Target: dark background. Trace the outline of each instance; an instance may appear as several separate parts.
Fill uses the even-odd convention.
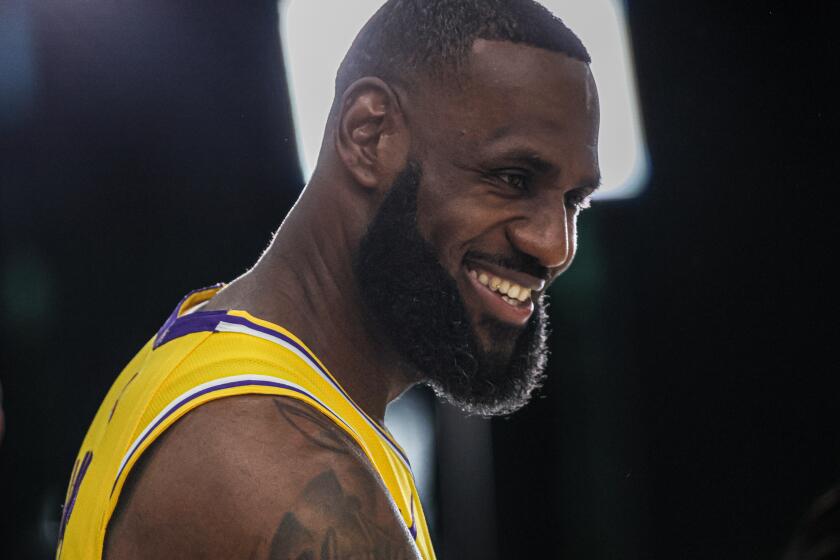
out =
[[[833,273],[836,101],[826,90],[839,69],[833,3],[775,2],[724,3],[631,1],[628,10],[642,110],[653,173],[645,192],[637,199],[598,203],[582,217],[580,259],[553,290],[554,335],[550,379],[540,398],[515,416],[491,421],[496,533],[469,538],[498,544],[497,558],[777,558],[809,503],[840,478],[840,433],[835,359],[837,283]],[[115,374],[157,327],[181,296],[194,288],[235,277],[254,261],[302,187],[280,53],[276,6],[272,1],[0,1],[0,226],[2,230],[2,360],[0,366],[8,428],[0,450],[0,558],[49,558],[68,476],[85,431]],[[440,494],[436,542],[442,559],[477,557],[463,542],[471,508],[456,491]],[[438,468],[441,489],[459,464],[444,452]],[[437,427],[444,440],[459,424],[439,410]]]

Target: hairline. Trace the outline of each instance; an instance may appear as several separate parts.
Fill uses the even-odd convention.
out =
[[[432,85],[447,87],[447,79],[451,79],[458,92],[464,91],[460,88],[465,82],[461,79],[467,75],[467,71],[472,62],[472,56],[477,41],[484,41],[492,43],[506,43],[561,55],[590,67],[591,61],[563,50],[549,48],[524,41],[517,41],[505,38],[492,37],[477,35],[464,54],[451,61],[439,65],[440,71],[430,71],[426,68],[421,68],[409,71],[389,73],[383,75],[369,74],[359,76],[355,79],[342,91],[338,91],[338,77],[335,81],[335,96],[328,115],[329,120],[337,117],[340,110],[340,106],[346,92],[357,82],[366,78],[377,78],[393,89],[396,95],[398,89],[419,88],[426,88]]]

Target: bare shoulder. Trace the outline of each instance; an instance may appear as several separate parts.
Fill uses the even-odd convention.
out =
[[[353,441],[335,424],[312,407],[293,399],[269,396],[244,396],[221,399],[207,404],[189,413],[165,433],[143,456],[130,475],[108,529],[104,557],[110,560],[170,557],[187,558],[222,557],[307,560],[364,557],[388,559],[419,559],[411,538],[374,470]]]

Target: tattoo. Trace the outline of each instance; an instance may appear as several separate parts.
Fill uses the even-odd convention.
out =
[[[348,446],[350,439],[341,429],[319,412],[306,410],[310,405],[291,404],[287,399],[275,399],[274,402],[279,412],[289,424],[308,440],[318,446],[342,454],[347,454],[351,451]],[[311,428],[304,427],[303,423],[315,424],[321,430],[315,434]]]
[[[302,526],[294,514],[288,513],[284,517],[277,529],[272,539],[269,558],[273,560],[276,558],[303,560],[314,559],[314,557],[309,549],[313,540],[312,534]],[[295,555],[295,551],[303,550],[300,554]]]
[[[345,491],[333,470],[327,470],[312,479],[303,490],[296,511],[284,515],[272,538],[268,560],[412,560],[408,542],[402,539],[399,532],[382,525],[366,513],[359,498]]]
[[[336,532],[334,528],[330,527],[327,532],[321,547],[321,560],[329,558],[329,559],[338,558],[338,548]]]

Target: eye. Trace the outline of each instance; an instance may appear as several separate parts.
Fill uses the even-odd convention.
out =
[[[511,187],[519,191],[528,191],[530,187],[531,177],[525,172],[513,170],[502,170],[492,173],[493,177]]]
[[[591,205],[591,199],[592,191],[589,189],[575,189],[566,193],[566,203],[568,207],[578,210],[583,210],[589,208]]]

